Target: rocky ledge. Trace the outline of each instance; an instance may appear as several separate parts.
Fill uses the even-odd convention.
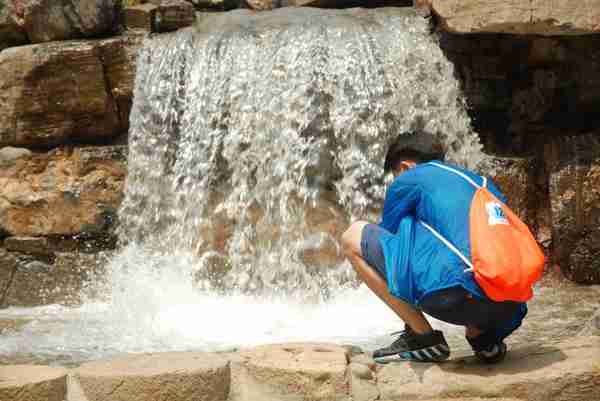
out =
[[[503,364],[491,366],[480,365],[473,357],[462,357],[442,364],[400,363],[378,366],[368,355],[349,348],[329,344],[295,343],[262,346],[233,353],[196,353],[190,352],[126,355],[110,360],[91,362],[70,370],[64,368],[20,365],[0,367],[0,399],[7,401],[63,401],[118,401],[187,400],[220,401],[351,400],[355,401],[392,400],[518,401],[522,400],[587,401],[600,399],[600,337],[580,337],[555,345],[517,348],[511,352]]]

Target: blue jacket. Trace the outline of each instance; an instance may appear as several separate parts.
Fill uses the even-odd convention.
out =
[[[417,307],[422,299],[431,292],[459,285],[476,297],[488,299],[471,272],[463,272],[468,267],[437,238],[417,221],[422,220],[430,225],[451,242],[470,260],[469,215],[471,203],[476,189],[462,178],[453,173],[430,164],[420,164],[398,176],[387,190],[380,226],[395,235],[385,235],[381,239],[388,275],[389,290],[394,295]],[[496,337],[501,340],[518,328],[527,312],[527,306],[523,303],[518,313],[510,321],[497,323]],[[506,198],[489,179],[486,186],[501,201],[506,202]],[[465,174],[477,183],[482,184],[483,178],[471,171],[451,166]]]

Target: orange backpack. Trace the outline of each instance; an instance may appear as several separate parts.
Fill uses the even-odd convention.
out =
[[[506,301],[524,302],[532,298],[533,294],[532,287],[541,276],[545,262],[545,257],[528,227],[504,204],[493,195],[486,187],[487,181],[485,177],[481,187],[465,174],[450,167],[431,162],[430,164],[454,173],[463,178],[477,188],[471,203],[469,221],[471,252],[471,262],[454,245],[433,228],[421,220],[423,225],[462,259],[469,268],[464,272],[473,271],[476,281],[490,299],[497,302]]]

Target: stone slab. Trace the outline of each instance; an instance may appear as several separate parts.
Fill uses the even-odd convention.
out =
[[[0,366],[0,400],[5,401],[61,401],[65,400],[67,393],[67,370],[63,368],[42,366],[26,365]]]
[[[230,369],[228,360],[216,354],[204,353],[163,353],[155,354],[130,355],[108,360],[86,363],[72,372],[79,385],[80,397],[84,396],[88,401],[181,401],[185,400],[204,401],[225,401],[229,395],[230,377]]]
[[[377,374],[377,380],[382,400],[446,399],[465,397],[481,397],[485,398],[510,397],[532,401],[587,401],[600,399],[600,337],[579,337],[567,342],[555,345],[527,347],[512,350],[502,364],[486,366],[479,363],[472,357],[456,360],[441,364],[406,363],[390,364],[383,367]]]
[[[533,0],[529,2],[525,2],[518,0],[467,0],[463,1],[449,0],[428,0],[429,6],[438,17],[442,27],[449,32],[464,33],[484,32],[489,33],[504,33],[538,35],[592,34],[600,31],[600,0],[585,0],[574,2],[570,0]]]
[[[242,375],[243,383],[234,388],[234,400],[249,400],[259,395],[266,400],[344,400],[348,398],[349,391],[346,377],[347,357],[345,348],[336,345],[315,343],[286,343],[288,344],[267,345],[241,351],[238,364],[245,370]],[[234,387],[240,382],[234,382]]]

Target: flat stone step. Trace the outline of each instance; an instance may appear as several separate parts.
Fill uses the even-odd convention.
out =
[[[216,354],[204,353],[180,352],[182,353],[169,353],[130,355],[108,360],[86,363],[73,371],[73,385],[78,401],[145,401],[158,400],[181,401],[226,401],[230,388],[230,373],[229,360]]]
[[[502,364],[486,366],[479,363],[472,357],[460,359],[441,364],[401,363],[385,365],[377,372],[377,382],[382,400],[449,399],[463,397],[481,397],[485,398],[512,397],[529,401],[583,401],[600,400],[600,337],[577,337],[570,341],[554,345],[523,347],[512,350]]]
[[[287,344],[267,345],[241,351],[234,359],[231,401],[249,401],[253,400],[268,401],[307,400],[349,400],[349,391],[346,370],[348,362],[345,348],[331,344],[311,343],[285,343]]]
[[[0,400],[5,401],[62,401],[66,399],[67,391],[67,370],[62,368],[54,367],[27,365],[10,365],[8,366],[0,366]]]

